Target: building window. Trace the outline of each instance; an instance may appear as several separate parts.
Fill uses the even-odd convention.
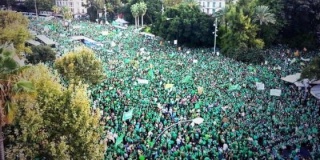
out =
[[[219,8],[221,8],[221,2],[219,2]]]
[[[207,2],[207,7],[210,7],[210,2]]]

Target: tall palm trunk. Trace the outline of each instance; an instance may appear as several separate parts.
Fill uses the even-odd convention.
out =
[[[143,15],[141,15],[141,19],[142,23],[141,22],[142,26],[142,28],[144,24],[143,23]]]
[[[135,17],[135,28],[137,28],[137,17]]]

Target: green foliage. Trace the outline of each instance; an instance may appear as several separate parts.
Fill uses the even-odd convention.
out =
[[[317,80],[320,79],[320,57],[315,57],[308,66],[305,67],[302,71],[301,77],[304,78],[308,78],[312,80],[315,79]]]
[[[87,1],[86,5],[82,4],[86,7],[87,7],[87,12],[90,18],[90,21],[94,21],[95,23],[96,19],[98,19],[98,15],[97,11],[103,9],[105,5],[104,2],[104,0],[87,0]]]
[[[71,19],[72,19],[72,13],[70,9],[71,8],[69,8],[65,6],[61,8],[61,12],[63,16],[63,18],[68,20]]]
[[[166,8],[174,7],[174,6],[178,5],[183,1],[181,0],[164,0],[163,3]]]
[[[112,21],[116,17],[119,12],[120,8],[121,8],[122,4],[121,0],[109,0],[106,2],[106,6],[107,14],[108,18],[107,19]]]
[[[255,12],[254,15],[254,19],[252,20],[260,22],[259,23],[259,25],[263,25],[264,23],[266,25],[270,23],[273,24],[275,24],[276,20],[275,19],[275,15],[272,13],[270,13],[270,10],[268,6],[260,5],[261,6],[256,6]]]
[[[284,7],[284,1],[282,0],[259,0],[257,4],[257,5],[268,6],[269,10],[269,14],[270,13],[274,14],[275,22],[274,24],[270,23],[267,25],[260,25],[259,37],[260,38],[265,42],[266,46],[269,46],[273,44],[280,43],[281,36],[279,33],[279,31],[283,28],[285,24],[284,13],[283,11]]]
[[[32,54],[28,54],[26,57],[29,63],[33,64],[37,64],[38,63],[43,62],[43,63],[52,61],[56,58],[56,54],[50,47],[46,46],[31,46]]]
[[[38,11],[50,11],[54,5],[55,1],[53,0],[36,0],[36,4]],[[35,8],[35,0],[25,0],[25,6],[26,6],[28,10],[34,10]]]
[[[141,2],[145,2],[148,9],[147,10],[145,16],[146,19],[144,21],[145,24],[149,24],[154,22],[157,16],[160,14],[161,10],[161,1],[149,0],[130,0],[129,2],[124,5],[124,6],[119,9],[119,13],[120,12],[124,14],[124,19],[130,22],[130,23],[134,23],[135,21],[135,19],[133,15],[132,14],[131,10],[131,6],[137,3]]]
[[[191,47],[198,46],[204,46],[208,47],[213,45],[214,37],[212,33],[214,30],[213,25],[214,21],[213,18],[201,12],[197,5],[184,4],[180,4],[180,5],[173,8],[169,8],[163,15],[159,15],[156,22],[153,24],[151,29],[153,33],[167,40],[178,40],[178,44],[184,44]]]
[[[59,83],[58,75],[51,73],[45,65],[41,64],[27,69],[20,75],[33,83],[35,87],[36,95],[33,99],[29,94],[21,94],[17,97],[15,102],[19,108],[17,118],[13,126],[7,129],[5,134],[8,142],[6,146],[7,150],[7,159],[15,159],[16,155],[20,155],[19,159],[25,159],[28,157],[32,159],[38,158],[55,159],[103,159],[104,147],[100,142],[102,133],[102,129],[99,125],[100,116],[99,111],[95,112],[90,112],[90,101],[88,97],[86,86],[80,84],[79,86],[72,86],[68,89],[63,87]]]
[[[59,14],[61,10],[61,8],[55,5],[54,5],[51,10],[52,10],[54,14]]]
[[[0,72],[1,78],[5,78],[5,75],[10,74],[17,70],[19,68],[19,64],[14,60],[14,56],[16,56],[14,49],[14,48],[4,45],[2,46],[0,46]]]
[[[23,68],[16,62],[15,57],[17,57],[17,55],[12,45],[8,46],[1,46],[0,49],[0,112],[1,116],[0,123],[0,127],[2,127],[6,124],[8,124],[12,123],[13,119],[14,119],[17,108],[15,104],[14,105],[15,97],[21,93],[25,93],[27,92],[29,93],[33,91],[33,86],[31,82],[25,80],[21,80],[16,78],[22,70]]]
[[[319,40],[317,37],[317,32],[320,32],[320,9],[319,11],[320,5],[320,0],[309,1],[301,0],[285,0],[284,3],[284,7],[283,11],[285,16],[286,24],[282,31],[284,42],[288,43],[291,47],[300,48],[306,47],[309,49],[314,49],[318,48]]]
[[[70,82],[68,83],[79,83],[80,81],[84,83],[91,84],[96,84],[102,81],[105,76],[103,70],[102,65],[102,61],[98,60],[93,51],[87,48],[79,48],[73,52],[71,52],[56,60],[55,63],[55,67],[58,71],[60,73]]]
[[[259,29],[258,26],[251,21],[250,15],[253,15],[253,12],[246,15],[245,12],[249,12],[251,10],[247,8],[244,10],[243,6],[234,5],[227,9],[229,9],[226,14],[226,23],[221,26],[222,35],[220,38],[220,43],[219,43],[222,49],[222,53],[228,55],[232,53],[236,50],[255,48],[262,49],[264,45],[263,41],[262,40],[257,38],[257,33]]]
[[[25,41],[29,39],[30,38],[30,34],[27,27],[28,27],[28,19],[25,17],[20,13],[15,12],[11,11],[0,11],[0,44],[11,43],[13,43],[14,47],[17,51],[18,55],[21,52],[30,52],[29,48],[25,47]]]

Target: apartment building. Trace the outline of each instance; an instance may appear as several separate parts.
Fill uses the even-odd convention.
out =
[[[71,12],[74,14],[82,14],[87,13],[87,11],[86,7],[82,6],[82,4],[86,4],[86,1],[88,0],[55,0],[55,4],[59,7],[61,7],[65,6],[69,8],[70,8]]]
[[[221,9],[225,8],[226,4],[226,0],[197,0],[199,4],[201,11],[207,14],[211,15],[215,13],[217,11]]]

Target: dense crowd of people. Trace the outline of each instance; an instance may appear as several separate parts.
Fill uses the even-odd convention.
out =
[[[320,158],[319,133],[320,120],[319,115],[319,102],[306,90],[280,80],[284,76],[296,73],[300,73],[302,68],[308,63],[293,55],[293,51],[283,46],[277,46],[265,51],[266,62],[260,65],[244,64],[214,53],[211,48],[187,48],[161,39],[161,38],[142,35],[133,26],[123,30],[108,25],[104,25],[83,21],[75,21],[66,26],[59,20],[48,21],[32,20],[30,24],[30,29],[46,35],[58,43],[56,50],[59,57],[78,46],[86,45],[78,41],[70,41],[71,36],[82,35],[102,43],[104,47],[94,46],[93,49],[102,62],[108,78],[98,85],[90,87],[93,110],[97,108],[101,110],[102,122],[105,126],[105,136],[107,148],[104,159],[204,159],[294,159],[315,159]],[[303,58],[312,58],[320,52],[307,52],[302,54]],[[204,118],[204,122],[199,125],[188,121],[198,117]],[[281,89],[280,97],[270,95],[270,89]],[[123,121],[123,115],[133,109],[133,117]],[[256,81],[265,84],[265,90],[257,90]],[[44,26],[50,29],[44,32]],[[163,134],[158,134],[167,129]],[[159,141],[155,140],[159,135]]]

